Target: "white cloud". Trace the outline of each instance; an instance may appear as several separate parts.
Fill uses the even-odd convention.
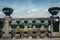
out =
[[[0,12],[0,18],[2,18],[6,15],[4,13]]]
[[[47,9],[43,10],[46,12],[49,10]]]
[[[34,8],[29,10],[28,9],[27,13],[33,13],[39,10],[36,8]]]
[[[48,8],[43,8],[45,7],[41,8],[34,8],[27,11],[29,14],[24,16],[28,17],[32,17],[34,18],[39,17],[37,18],[42,17],[50,17],[50,14],[48,12]]]
[[[52,1],[49,1],[45,2],[45,5],[42,1],[42,5],[40,4],[34,4],[30,2],[33,0],[29,0],[29,2],[25,2],[28,4],[25,4],[21,3],[24,5],[22,5],[17,2],[9,3],[7,2],[3,3],[5,2],[0,3],[0,9],[7,6],[8,7],[10,7],[14,9],[14,11],[11,16],[17,18],[22,17],[26,18],[24,17],[29,17],[27,18],[32,17],[50,17],[50,15],[48,11],[48,7],[57,6],[59,6],[60,8],[60,2],[53,3],[49,3]],[[0,16],[3,17],[4,17],[4,14],[1,12],[0,11]],[[47,5],[46,6],[46,4],[47,4]],[[51,4],[52,4],[52,5],[51,6]],[[60,15],[60,14],[59,13],[59,15]]]

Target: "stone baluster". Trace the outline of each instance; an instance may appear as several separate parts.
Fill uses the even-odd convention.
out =
[[[45,38],[46,36],[45,32],[46,30],[43,24],[40,29],[41,34],[40,35],[41,38]]]
[[[21,38],[20,30],[21,32],[20,27],[21,26],[17,26],[16,30],[15,28],[16,33],[15,38],[17,39]]]
[[[37,38],[37,30],[35,25],[33,25],[32,32],[32,38]]]
[[[51,35],[51,25],[49,25],[48,30],[48,36],[50,39]]]
[[[26,25],[24,29],[23,28],[24,33],[24,37],[27,37],[28,39],[28,29]]]

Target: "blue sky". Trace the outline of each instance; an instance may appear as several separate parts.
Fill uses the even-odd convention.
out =
[[[57,7],[55,6],[60,7],[60,0],[0,0],[0,18],[2,18],[6,15],[2,12],[2,8],[6,7],[10,7],[14,9],[14,11],[11,15],[12,18],[37,18],[46,17],[50,17],[51,15],[50,13],[49,15],[48,8],[53,7]],[[58,17],[60,14],[59,12]]]

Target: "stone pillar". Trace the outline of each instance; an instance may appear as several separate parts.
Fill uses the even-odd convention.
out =
[[[11,17],[7,16],[3,19],[5,19],[4,26],[2,30],[4,33],[2,37],[5,38],[11,38],[11,34],[8,33],[11,32],[12,29],[11,28],[9,24],[10,18]]]
[[[59,24],[59,38],[60,36],[60,22]],[[59,19],[59,21],[60,21],[60,20]]]
[[[48,9],[49,13],[52,15],[51,19],[52,17],[51,21],[52,19],[52,25],[51,23],[52,27],[51,25],[52,29],[52,37],[60,37],[59,26],[59,18],[60,17],[56,16],[59,12],[60,11],[60,7],[51,7]],[[57,25],[57,23],[58,23],[58,24]]]
[[[53,25],[54,27],[53,21],[51,25],[52,28],[51,27],[52,33],[52,37],[56,38],[60,37],[60,31],[59,31],[57,32],[54,31],[53,28],[54,30]],[[53,19],[54,23],[55,21],[59,22],[59,17],[55,15],[54,14]],[[59,29],[60,30],[60,29],[59,25],[58,25]],[[56,25],[57,25],[56,23],[55,26]],[[57,27],[58,26],[56,26],[56,27]],[[58,29],[57,28],[57,30],[58,30]]]
[[[59,33],[60,31],[60,23],[59,25]]]

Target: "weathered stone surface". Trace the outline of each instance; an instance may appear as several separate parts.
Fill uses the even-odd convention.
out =
[[[3,26],[2,32],[4,32],[4,34],[2,34],[2,38],[9,39],[7,38],[11,38],[11,34],[8,33],[12,31],[10,24],[9,26],[9,20],[6,20],[10,18],[8,17],[6,17],[6,19],[4,23],[4,28]]]
[[[40,29],[41,32],[46,31],[46,29],[43,24]]]
[[[58,32],[53,32],[52,35],[53,38],[60,38],[60,33]]]
[[[43,33],[39,36],[41,36],[41,38],[45,38],[46,36],[47,35]]]
[[[3,34],[2,37],[4,39],[11,39],[11,34]]]
[[[18,34],[16,34],[15,39],[20,39],[20,35]]]
[[[39,38],[35,39],[31,38],[26,38],[14,39],[4,39],[0,38],[0,40],[60,40],[60,38]]]

